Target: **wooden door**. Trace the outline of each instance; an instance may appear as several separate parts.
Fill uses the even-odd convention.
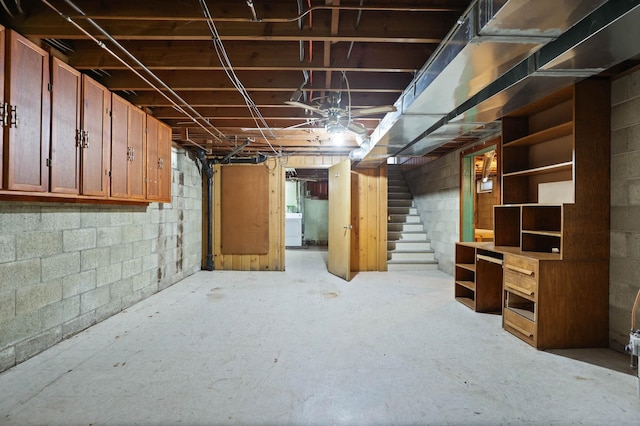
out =
[[[128,198],[133,199],[144,199],[146,190],[144,181],[145,177],[145,168],[146,162],[145,153],[146,137],[145,139],[146,123],[146,113],[133,105],[129,105],[128,122],[128,136],[129,160],[127,174]]]
[[[147,149],[146,153],[147,157],[147,183],[146,181],[147,197],[148,200],[157,200],[160,198],[159,177],[159,147],[158,143],[159,133],[159,121],[151,116],[147,116],[147,130],[146,134],[147,138]]]
[[[79,194],[80,150],[84,140],[80,127],[80,107],[81,73],[63,62],[57,58],[52,59],[52,82],[51,105],[52,118],[51,127],[50,187],[50,191],[56,193]]]
[[[111,129],[111,93],[105,87],[83,74],[82,93],[81,128],[85,136],[81,152],[81,194],[102,197],[107,196]]]
[[[47,164],[50,146],[50,95],[48,91],[50,79],[48,53],[14,31],[8,31],[7,67],[8,71],[5,100],[9,105],[9,124],[5,127],[4,154],[4,175],[5,187],[10,190],[37,191],[43,192],[48,190],[48,175]]]
[[[348,281],[351,279],[351,224],[351,167],[350,160],[346,160],[329,168],[329,203],[328,268],[329,272]]]
[[[114,94],[112,96],[112,119],[111,144],[110,196],[116,198],[126,198],[128,193],[127,178],[129,158],[128,141],[128,124],[129,104],[126,100]]]

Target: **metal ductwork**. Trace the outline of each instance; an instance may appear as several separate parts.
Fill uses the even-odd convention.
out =
[[[370,148],[358,163],[358,167],[376,167],[392,156],[423,156],[450,141],[462,138],[468,141],[484,139],[500,132],[500,117],[586,77],[592,76],[640,54],[640,44],[634,42],[640,38],[640,3],[636,0],[605,1],[601,0],[537,0],[478,0],[472,4],[395,104],[397,111],[386,115],[371,136]]]

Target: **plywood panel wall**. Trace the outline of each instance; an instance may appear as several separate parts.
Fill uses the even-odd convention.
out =
[[[256,165],[252,167],[265,167],[268,173],[268,190],[269,194],[268,211],[268,228],[269,241],[267,254],[223,254],[221,247],[222,226],[221,215],[222,207],[221,203],[223,198],[221,180],[221,167],[244,167],[240,165],[214,165],[214,218],[213,233],[214,245],[214,266],[216,270],[241,270],[280,271],[284,270],[284,167],[275,160],[269,160],[262,164]]]

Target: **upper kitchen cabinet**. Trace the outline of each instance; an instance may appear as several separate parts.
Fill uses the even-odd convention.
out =
[[[111,138],[111,94],[108,89],[87,76],[83,74],[82,79],[81,136],[82,140],[81,161],[81,194],[101,198],[107,196],[108,186],[109,158]]]
[[[146,114],[141,110],[117,95],[112,94],[112,120],[111,155],[111,190],[110,197],[134,200],[145,200],[145,130]]]
[[[147,199],[150,201],[171,202],[171,128],[165,124],[151,116],[147,116]]]
[[[5,77],[4,110],[0,118],[4,127],[3,154],[3,188],[18,191],[36,191],[43,192],[48,190],[48,176],[47,163],[49,159],[50,137],[50,97],[48,92],[50,80],[49,59],[48,53],[14,31],[8,30],[6,34]]]
[[[80,128],[81,73],[57,58],[53,58],[51,63],[52,73],[51,108],[52,119],[51,126],[50,191],[54,193],[78,194],[80,187],[80,152],[86,139]]]

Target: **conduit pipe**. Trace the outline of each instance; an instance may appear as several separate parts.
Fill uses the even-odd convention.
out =
[[[207,159],[205,151],[201,149],[196,151],[196,155],[201,165],[203,173],[206,177],[207,191],[207,205],[206,209],[207,225],[207,252],[204,269],[210,271],[214,271],[213,254],[213,243],[212,220],[212,210],[213,202],[212,204],[213,192],[213,177],[214,173],[211,161]]]

